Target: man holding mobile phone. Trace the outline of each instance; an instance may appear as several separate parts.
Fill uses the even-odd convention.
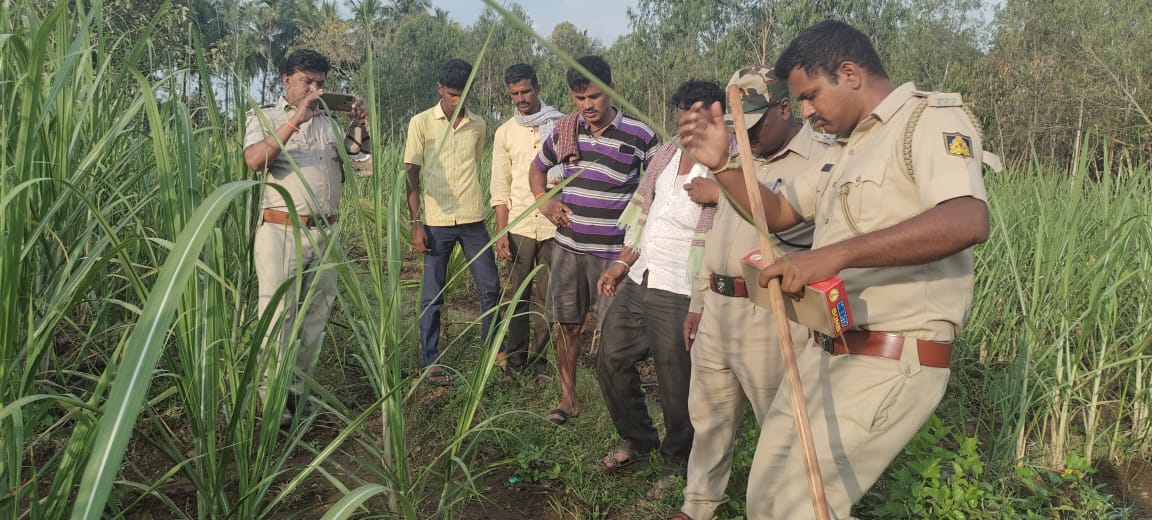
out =
[[[294,359],[294,366],[302,373],[310,373],[316,361],[336,293],[335,271],[320,268],[331,251],[342,192],[343,172],[338,147],[344,142],[339,124],[326,114],[320,100],[330,65],[326,57],[312,50],[300,49],[287,56],[282,72],[284,94],[275,103],[248,112],[243,155],[246,164],[251,170],[264,173],[267,184],[263,189],[259,227],[256,232],[253,249],[259,287],[258,309],[261,316],[270,311],[275,313],[265,338],[265,346],[275,345],[261,389],[262,399],[270,381],[281,370],[290,370],[291,364],[280,365],[278,361]],[[292,376],[289,404],[282,421],[291,421],[291,414],[307,415],[309,407],[298,403],[304,384],[298,376]],[[355,124],[363,121],[366,113],[359,101],[353,101],[349,113]],[[287,290],[275,306],[271,306],[273,296],[284,285]],[[290,204],[299,218],[294,220],[288,211]],[[292,347],[298,339],[299,347],[294,353]],[[303,306],[310,294],[311,304]],[[288,192],[282,194],[275,185]]]

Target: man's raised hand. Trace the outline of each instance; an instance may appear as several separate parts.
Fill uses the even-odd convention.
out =
[[[678,133],[681,146],[688,151],[691,157],[711,170],[721,167],[727,163],[729,158],[729,136],[731,132],[723,119],[723,110],[719,102],[715,102],[709,107],[705,107],[703,102],[697,102],[690,108],[682,113],[678,121],[679,125]]]

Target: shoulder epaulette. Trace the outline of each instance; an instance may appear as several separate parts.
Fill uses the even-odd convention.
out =
[[[964,105],[960,93],[953,93],[933,92],[926,97],[928,106],[933,107],[960,107]]]
[[[277,105],[273,104],[269,104],[263,105],[260,108],[261,110],[273,108]],[[255,114],[255,109],[251,109],[245,112],[246,117],[247,116],[251,116]]]
[[[962,96],[958,93],[950,93],[919,91],[914,91],[913,96],[919,98],[911,116],[906,126],[902,142],[902,153],[906,172],[911,179],[915,180],[913,169],[911,145],[916,126],[924,110],[928,107],[957,107],[964,110],[979,138],[983,140],[981,129],[975,115],[968,106],[963,103]],[[997,173],[1002,169],[998,157],[985,153],[983,162],[992,168]]]
[[[925,100],[927,105],[931,107],[960,107],[964,105],[961,94],[957,93],[949,92],[921,91],[913,91],[913,96]]]

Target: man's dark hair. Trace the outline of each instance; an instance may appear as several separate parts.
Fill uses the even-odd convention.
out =
[[[309,49],[298,49],[287,56],[281,72],[286,75],[290,75],[298,71],[311,72],[317,72],[327,74],[330,69],[330,62],[325,56],[316,51]]]
[[[538,79],[535,69],[530,65],[522,63],[518,63],[507,68],[504,75],[504,82],[506,86],[524,80],[530,80],[532,86],[538,86]]]
[[[722,108],[726,108],[725,92],[716,80],[690,79],[680,85],[671,96],[670,103],[673,108],[688,108],[698,101],[703,101],[705,106],[710,106],[715,102],[720,102]]]
[[[815,76],[822,72],[832,84],[837,83],[837,70],[840,64],[846,61],[851,61],[875,76],[888,78],[883,65],[869,38],[859,30],[843,22],[832,20],[826,20],[801,31],[792,41],[776,61],[774,68],[775,74],[778,78],[786,81],[791,72],[797,67],[801,68],[810,76]]]
[[[441,86],[458,90],[463,90],[472,71],[472,66],[466,61],[459,59],[453,59],[442,64],[439,71],[438,82]]]
[[[612,85],[611,69],[609,65],[602,57],[594,55],[588,55],[575,60],[605,85]],[[572,92],[580,92],[586,90],[591,81],[580,72],[574,68],[570,68],[567,73],[567,82],[569,87]]]

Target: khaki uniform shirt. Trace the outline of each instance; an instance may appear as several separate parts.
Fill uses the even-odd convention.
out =
[[[754,224],[744,219],[726,197],[722,196],[719,202],[713,225],[705,240],[704,255],[701,269],[695,276],[689,312],[702,312],[704,304],[704,294],[709,290],[709,275],[713,273],[729,276],[742,276],[741,260],[749,253],[760,248],[758,233]],[[815,177],[828,174],[820,172],[826,165],[833,163],[839,152],[839,146],[831,136],[817,133],[806,123],[793,139],[781,150],[767,158],[755,158],[757,179],[762,185],[779,187],[801,176]],[[803,223],[777,234],[792,244],[808,245],[812,243],[813,224]],[[777,255],[800,250],[795,247],[783,244],[774,234],[771,238]],[[745,283],[758,283],[755,279]]]
[[[523,127],[512,117],[496,130],[494,138],[491,178],[490,182],[491,206],[506,205],[509,209],[509,232],[539,241],[554,238],[557,228],[536,209],[516,223],[516,220],[536,202],[529,185],[529,168],[539,151],[541,142],[539,127]]]
[[[485,197],[479,182],[477,165],[483,153],[485,129],[485,122],[469,110],[465,112],[462,123],[455,129],[438,103],[431,108],[414,116],[409,124],[404,154],[404,163],[421,166],[420,174],[423,199],[424,224],[434,226],[451,226],[482,221],[485,215]]]
[[[814,247],[821,247],[899,224],[949,199],[968,196],[987,201],[982,176],[982,144],[972,122],[961,107],[927,107],[921,115],[911,143],[914,179],[906,170],[902,143],[911,114],[923,98],[916,95],[914,84],[906,83],[890,93],[844,142],[843,153],[829,175],[799,179],[784,192],[799,213],[815,222]],[[846,269],[840,273],[848,291],[850,306],[858,329],[890,332],[943,342],[951,341],[965,322],[973,295],[973,260],[971,248],[924,265]]]
[[[340,200],[342,195],[343,171],[337,147],[343,145],[343,135],[335,121],[325,115],[321,114],[300,125],[300,131],[292,134],[283,146],[283,152],[267,165],[266,182],[284,187],[291,196],[292,203],[300,215],[336,215],[339,211]],[[274,105],[260,109],[267,118],[267,122],[252,110],[247,113],[244,147],[260,142],[291,117],[295,109],[281,96]],[[287,211],[287,202],[278,190],[266,185],[262,195],[262,207]]]

